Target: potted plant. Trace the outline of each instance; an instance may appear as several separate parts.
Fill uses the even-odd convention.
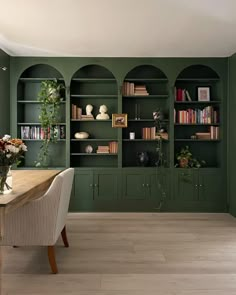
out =
[[[189,148],[189,146],[184,146],[186,147],[181,148],[180,153],[179,151],[176,155],[176,158],[178,162],[176,165],[176,167],[185,168],[198,168],[203,167],[201,166],[207,163],[203,160],[199,160],[193,157],[192,153]]]
[[[58,132],[57,128],[55,127],[59,122],[59,114],[60,104],[63,99],[61,96],[61,90],[65,88],[63,84],[57,82],[57,80],[47,80],[41,82],[41,86],[40,91],[38,94],[38,100],[40,103],[40,109],[39,120],[41,124],[41,137],[43,140],[38,157],[38,161],[36,161],[36,167],[47,166],[48,164],[49,146],[51,142],[57,142]]]

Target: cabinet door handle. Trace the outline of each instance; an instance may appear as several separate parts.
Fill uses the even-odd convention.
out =
[[[196,190],[198,186],[196,183],[195,186]]]
[[[98,184],[94,184],[94,187],[98,187]]]
[[[88,185],[91,187],[93,187],[93,184]]]
[[[147,187],[149,187],[149,184],[146,184]]]
[[[200,184],[199,187],[202,187],[204,185]]]
[[[145,187],[145,184],[143,182],[142,186]]]

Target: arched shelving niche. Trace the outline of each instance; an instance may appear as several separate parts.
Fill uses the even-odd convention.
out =
[[[111,149],[111,142],[115,142],[116,147],[118,143],[117,129],[112,128],[112,114],[117,113],[118,107],[118,91],[117,82],[113,74],[108,69],[103,66],[93,64],[82,67],[72,77],[70,88],[70,103],[71,113],[70,128],[71,132],[70,149],[71,167],[118,167],[118,151]],[[106,105],[109,119],[100,120],[96,119],[101,105]],[[90,136],[85,139],[76,139],[74,134],[78,132],[87,132]],[[93,108],[91,117],[86,116],[86,106],[91,104]],[[109,150],[105,148],[104,146],[109,148]],[[103,148],[98,148],[102,146]],[[88,152],[89,150],[93,152]]]
[[[133,167],[138,166],[137,161],[137,154],[141,152],[148,152],[149,160],[146,166],[155,167],[157,164],[158,160],[156,135],[153,117],[153,112],[159,109],[162,114],[162,126],[165,131],[165,138],[162,142],[162,147],[164,155],[164,166],[169,167],[169,141],[167,135],[169,131],[169,117],[170,117],[168,80],[165,74],[157,67],[150,65],[140,65],[128,72],[124,80],[122,90],[122,97],[123,113],[128,114],[128,128],[123,130],[123,152],[122,167]],[[130,140],[129,135],[130,131],[135,133],[135,140]]]
[[[180,151],[182,147],[189,146],[193,154],[193,156],[199,160],[203,160],[207,163],[203,167],[220,167],[222,160],[222,145],[221,147],[222,137],[220,130],[223,117],[221,116],[223,104],[222,101],[222,94],[220,77],[214,70],[207,66],[203,65],[192,65],[182,70],[182,71],[178,76],[175,83],[174,119],[174,153],[175,163],[177,164],[176,154]]]
[[[44,136],[39,121],[40,107],[40,103],[37,98],[40,90],[41,82],[48,80],[54,80],[65,85],[63,77],[59,71],[50,65],[44,64],[37,64],[26,69],[19,78],[17,85],[17,136],[25,141],[28,148],[21,166],[28,167],[35,167],[35,163],[38,159],[38,155]],[[61,95],[63,99],[60,106],[59,120],[58,125],[54,127],[57,132],[58,144],[50,143],[48,167],[65,167],[66,150],[65,137],[66,124],[65,99],[65,90],[62,90]],[[54,136],[52,131],[50,136]]]

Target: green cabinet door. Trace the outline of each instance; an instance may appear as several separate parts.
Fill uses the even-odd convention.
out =
[[[162,197],[166,198],[168,194],[167,188],[168,190],[167,183],[167,176],[166,172],[157,170],[156,171],[152,171],[148,176],[147,183],[147,189],[148,197],[153,200],[158,201],[160,201]]]
[[[101,200],[117,200],[119,195],[119,173],[117,173],[113,170],[106,170],[104,171],[96,171],[95,170],[93,179],[94,193],[94,200],[98,201]]]
[[[222,202],[224,198],[223,193],[224,189],[224,185],[222,176],[222,172],[220,172],[220,169],[199,169],[199,179],[198,181],[199,193],[198,197],[200,201],[207,201]]]
[[[146,194],[147,189],[145,188],[147,188],[146,184],[147,184],[146,180],[146,176],[144,172],[142,171],[138,171],[138,169],[130,171],[124,171],[122,177],[123,197],[124,199],[133,200],[143,200],[146,198],[147,192]]]
[[[174,198],[177,200],[181,200],[185,202],[192,201],[196,201],[198,198],[198,171],[193,169],[184,169],[180,168],[182,169],[175,169],[174,174],[175,172],[174,179],[175,177],[174,194]]]
[[[93,201],[93,172],[90,170],[80,170],[82,171],[77,171],[75,172],[74,183],[74,193],[71,199],[70,204],[70,211],[87,211],[91,210]]]

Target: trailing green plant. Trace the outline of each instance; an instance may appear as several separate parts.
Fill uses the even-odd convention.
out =
[[[58,130],[54,127],[59,123],[59,116],[60,104],[63,99],[61,96],[61,90],[65,88],[63,84],[57,82],[56,78],[55,80],[50,80],[42,81],[40,90],[38,94],[38,100],[40,103],[40,108],[39,121],[41,124],[41,136],[43,136],[43,140],[38,156],[38,161],[35,162],[37,167],[41,167],[47,166],[48,159],[49,153],[49,147],[51,142],[57,143]]]
[[[176,158],[178,162],[176,163],[175,167],[188,168],[199,168],[206,164],[207,163],[203,160],[199,160],[194,157],[193,156],[192,152],[190,151],[189,146],[184,146],[186,147],[182,147],[180,151],[176,154]]]

